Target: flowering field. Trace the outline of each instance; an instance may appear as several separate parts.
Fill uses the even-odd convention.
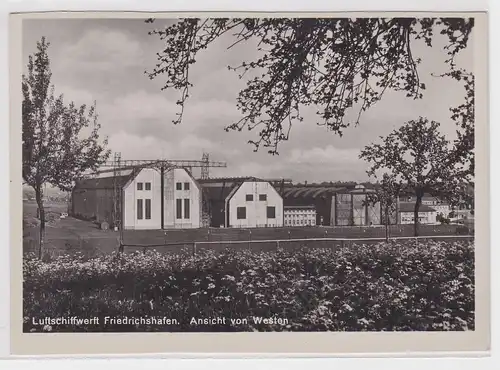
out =
[[[26,257],[24,263],[24,331],[239,331],[345,331],[474,330],[474,243],[470,242],[389,243],[318,249],[284,250],[261,252],[227,250],[222,253],[207,250],[194,256],[190,254],[159,254],[155,252],[105,256],[88,260],[64,256],[48,263]],[[74,317],[76,321],[52,324],[43,322],[47,318]],[[160,317],[168,319],[167,323],[145,319]],[[120,318],[137,318],[131,321],[111,319]]]

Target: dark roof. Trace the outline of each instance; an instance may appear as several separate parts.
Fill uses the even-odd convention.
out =
[[[415,204],[416,203],[410,202],[400,202],[399,205],[399,211],[402,212],[414,212]],[[421,204],[419,208],[419,212],[433,212],[436,210],[435,209],[427,205],[423,204]]]
[[[285,209],[313,209],[317,208],[313,205],[287,205],[289,206],[284,206]]]
[[[240,183],[230,183],[225,186],[221,186],[205,187],[201,183],[202,192],[205,199],[213,201],[224,201],[234,188],[240,185]]]
[[[94,178],[90,178],[78,180],[75,183],[74,190],[84,189],[113,189],[115,182],[115,177],[110,176],[108,177]],[[130,174],[121,176],[116,176],[116,180],[118,183],[118,187],[123,188],[135,175],[134,171]]]
[[[223,183],[234,182],[241,183],[247,181],[267,181],[265,180],[254,177],[249,176],[247,177],[223,177],[219,178],[199,179],[195,180],[198,181],[201,185],[205,184],[218,183]]]
[[[283,198],[299,198],[297,197],[317,198],[323,196],[330,196],[336,193],[345,189],[346,188],[331,187],[315,186],[317,187],[304,186],[299,187],[285,187],[283,194]]]

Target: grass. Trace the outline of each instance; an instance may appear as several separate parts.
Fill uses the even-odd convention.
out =
[[[223,242],[233,241],[292,239],[331,238],[383,238],[385,234],[384,227],[283,227],[279,228],[233,229],[143,230],[124,230],[124,244],[144,245],[153,244],[175,244],[168,247],[157,247],[162,250],[175,251],[183,247],[191,247],[193,242],[204,242],[217,241],[221,243],[217,246],[212,244],[200,244],[199,248],[215,248],[221,250],[229,246]],[[117,249],[119,233],[110,230],[106,231],[100,230],[97,225],[91,222],[69,217],[65,219],[57,219],[47,224],[45,254],[49,257],[70,253],[81,252],[89,256],[114,253]],[[420,225],[421,236],[454,235],[457,226],[449,225]],[[38,227],[24,227],[23,249],[25,253],[36,251],[38,243]],[[392,225],[390,233],[392,237],[413,235],[413,225]],[[33,222],[36,215],[36,202],[23,202],[24,218]],[[66,205],[62,203],[46,204],[48,214],[56,215],[66,211]],[[275,248],[276,244],[272,242],[268,245],[262,244],[251,246],[254,250]],[[312,247],[324,246],[321,242],[307,243]],[[139,247],[126,247],[127,251],[144,250]],[[285,243],[291,247],[295,248],[294,243]]]

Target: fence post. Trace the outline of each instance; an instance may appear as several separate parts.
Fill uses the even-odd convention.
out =
[[[197,256],[196,255],[197,248],[197,244],[195,241],[193,244],[193,257]]]
[[[124,246],[122,241],[121,238],[118,237],[117,239],[118,245],[118,251],[119,253],[123,253],[124,251]]]
[[[278,240],[276,240],[277,250],[281,249],[280,248],[280,241]]]

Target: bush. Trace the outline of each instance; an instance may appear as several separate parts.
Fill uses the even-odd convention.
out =
[[[429,242],[417,245],[399,243],[361,245],[332,249],[302,249],[298,251],[282,250],[258,253],[245,250],[216,253],[209,250],[195,256],[187,253],[165,254],[154,252],[107,256],[90,259],[62,257],[50,262],[42,262],[27,257],[24,261],[24,331],[42,331],[42,327],[34,324],[33,319],[64,317],[99,318],[99,324],[79,325],[46,325],[44,330],[59,331],[327,331],[411,331],[474,330],[474,244],[470,242]],[[178,322],[167,326],[148,323],[130,324],[104,324],[104,317],[166,317]],[[225,324],[190,325],[190,319],[219,318],[228,320]],[[251,317],[280,318],[282,322],[255,323]],[[229,322],[230,318],[243,320],[238,324]]]

